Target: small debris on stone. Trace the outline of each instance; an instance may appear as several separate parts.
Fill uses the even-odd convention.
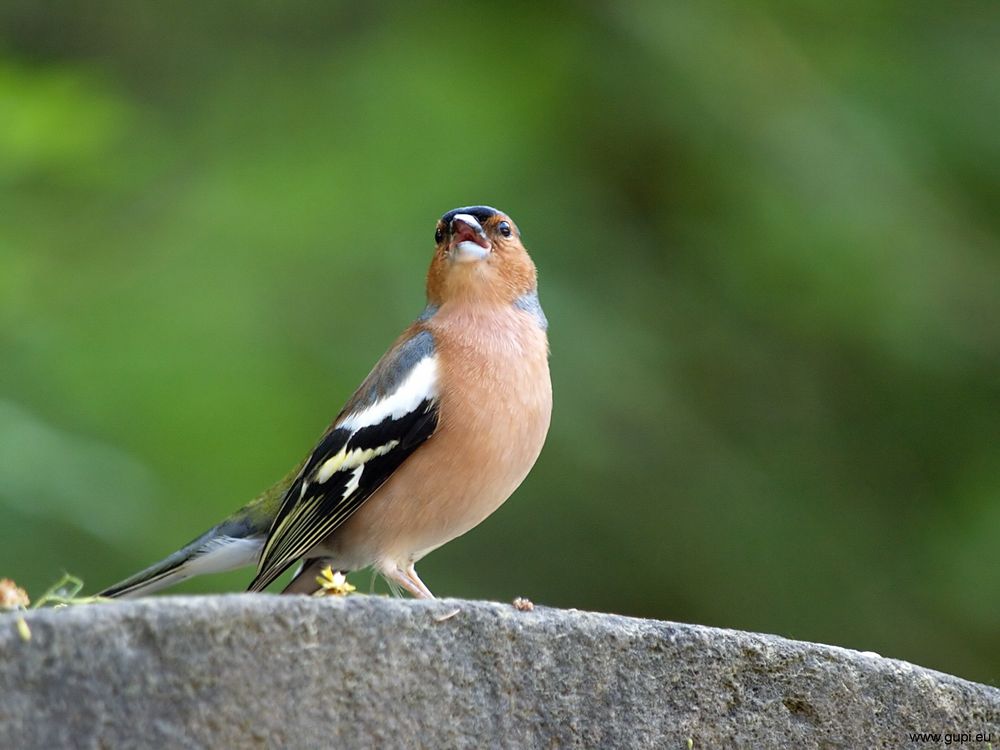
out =
[[[0,609],[7,610],[22,608],[26,608],[30,603],[29,598],[25,590],[17,585],[13,580],[6,578],[0,580]]]
[[[314,596],[345,596],[355,591],[356,587],[349,583],[346,578],[345,574],[339,571],[334,572],[330,566],[326,566],[316,578],[316,583],[320,585],[320,589],[314,593]]]

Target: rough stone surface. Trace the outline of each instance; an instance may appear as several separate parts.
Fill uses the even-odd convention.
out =
[[[337,599],[235,595],[218,597],[163,598],[28,613],[31,641],[20,638],[13,614],[0,614],[0,748],[427,748],[806,748],[935,747],[945,743],[910,739],[911,732],[993,733],[993,747],[1000,747],[1000,690],[875,655],[761,635],[609,615],[539,608],[524,613],[509,605],[459,601],[420,602],[361,596]],[[986,748],[971,738],[965,746]]]

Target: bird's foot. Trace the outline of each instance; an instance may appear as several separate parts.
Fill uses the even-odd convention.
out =
[[[412,563],[405,569],[393,562],[388,562],[379,566],[379,571],[387,580],[400,586],[409,592],[414,598],[423,599],[435,599],[434,595],[419,578]]]

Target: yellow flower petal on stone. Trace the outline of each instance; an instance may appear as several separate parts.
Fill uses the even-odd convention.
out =
[[[321,587],[314,595],[317,596],[344,596],[356,590],[356,587],[348,582],[345,575],[341,572],[334,572],[329,565],[321,570],[320,574],[316,579],[317,584]]]

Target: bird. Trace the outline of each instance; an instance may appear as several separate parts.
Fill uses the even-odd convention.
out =
[[[262,591],[296,563],[299,567],[282,594],[312,594],[321,588],[320,571],[350,572],[370,568],[385,578],[395,593],[404,590],[416,598],[435,598],[414,570],[416,563],[432,551],[475,527],[501,506],[522,483],[540,455],[550,425],[552,404],[547,320],[539,301],[536,268],[521,240],[520,229],[505,212],[479,204],[450,210],[436,222],[433,254],[426,278],[426,307],[387,350],[321,436],[312,451],[290,473],[239,510],[163,560],[99,593],[106,598],[131,597],[152,593],[191,577],[257,565],[248,591]]]

